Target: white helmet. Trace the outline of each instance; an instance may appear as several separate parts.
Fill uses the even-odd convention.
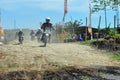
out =
[[[50,17],[47,17],[46,20],[50,20]]]
[[[19,31],[22,31],[22,29],[19,29]]]

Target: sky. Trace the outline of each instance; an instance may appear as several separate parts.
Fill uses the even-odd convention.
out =
[[[63,16],[64,12],[64,0],[0,0],[1,16],[1,24],[4,29],[10,29],[21,28],[38,29],[40,26],[40,22],[42,23],[44,22],[46,17],[50,17],[51,19],[51,24],[52,22],[54,26],[57,23],[61,23],[62,21]],[[65,22],[77,20],[79,21],[81,18],[83,23],[82,26],[86,25],[86,17],[90,16],[89,15],[89,0],[68,0],[68,13],[67,13],[65,18]],[[104,20],[104,13],[102,10],[101,12],[92,14],[92,27],[97,28],[100,14],[102,16],[101,23],[101,25],[102,29],[105,25]],[[107,11],[107,15],[108,25],[110,22],[112,27],[113,25],[114,15],[117,14],[113,11]]]

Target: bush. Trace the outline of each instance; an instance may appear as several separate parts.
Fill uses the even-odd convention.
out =
[[[110,29],[109,34],[111,36],[115,35],[114,34],[114,29]]]
[[[116,39],[116,42],[120,44],[120,34],[115,34],[117,35],[113,36],[108,35],[104,38],[108,40],[112,38],[112,39]]]
[[[108,35],[104,37],[106,38],[104,39],[108,39],[107,40],[113,37],[109,35]]]

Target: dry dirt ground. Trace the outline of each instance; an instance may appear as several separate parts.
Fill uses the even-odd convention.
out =
[[[36,70],[38,71],[53,70],[57,70],[55,69],[66,67],[73,66],[79,69],[88,68],[92,68],[99,69],[101,68],[106,69],[105,65],[106,66],[110,67],[111,66],[118,67],[119,69],[120,65],[120,61],[114,60],[111,57],[111,55],[108,55],[109,53],[103,50],[97,50],[91,47],[86,45],[82,45],[78,43],[50,43],[46,46],[48,47],[44,47],[40,46],[44,43],[39,43],[36,41],[23,41],[25,42],[21,45],[19,45],[18,46],[17,41],[13,41],[5,45],[0,46],[0,73],[3,74],[8,72],[19,71],[32,71]],[[119,80],[120,78],[120,70],[118,69],[119,71],[115,72],[117,73],[117,76],[116,76],[112,74],[108,77],[108,80],[112,80],[113,77],[113,80]],[[81,79],[73,79],[76,80],[83,80]],[[104,76],[103,74],[102,74],[105,78],[107,75]],[[63,80],[61,79],[55,79],[58,80]],[[94,80],[98,80],[100,79],[96,79]],[[26,78],[25,80],[27,80]],[[50,80],[52,80],[51,78]],[[69,78],[68,80],[70,80]],[[72,78],[71,80],[73,80]]]

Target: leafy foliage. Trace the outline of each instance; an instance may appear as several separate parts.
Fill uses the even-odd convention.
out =
[[[105,10],[105,7],[107,10],[111,9],[112,10],[116,10],[117,6],[120,6],[120,0],[91,0],[91,1],[93,5],[92,11],[93,13],[96,12],[103,10]]]
[[[78,27],[83,24],[82,20],[79,21],[77,20],[73,21],[70,21],[66,23],[65,24],[66,28],[69,28]]]
[[[114,34],[114,29],[110,29],[109,34],[111,36],[115,35]]]

